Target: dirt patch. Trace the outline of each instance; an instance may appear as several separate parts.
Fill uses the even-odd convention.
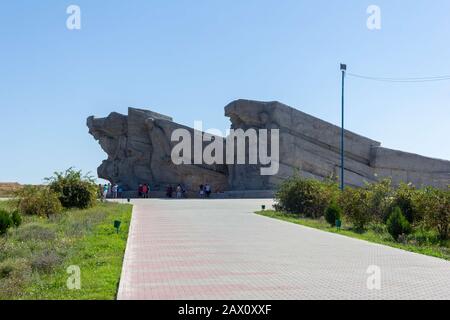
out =
[[[13,196],[14,192],[15,192],[21,189],[22,187],[23,186],[18,183],[1,183],[0,181],[0,197],[8,197]]]

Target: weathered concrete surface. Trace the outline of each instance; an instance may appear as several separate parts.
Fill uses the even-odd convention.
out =
[[[196,192],[200,184],[209,183],[214,186],[214,191],[224,191],[227,187],[227,167],[223,165],[174,165],[171,159],[171,151],[176,142],[171,141],[172,132],[179,128],[184,128],[193,133],[193,129],[174,123],[170,117],[144,110],[129,108],[128,116],[112,113],[108,117],[99,119],[92,117],[88,117],[87,124],[90,132],[108,155],[108,159],[104,161],[98,169],[98,173],[100,177],[123,186],[127,190],[136,190],[139,183],[150,183],[152,190],[164,190],[167,185],[175,186],[181,183],[188,191]]]
[[[340,176],[340,128],[327,122],[321,120],[278,102],[262,102],[243,100],[237,100],[225,107],[225,115],[229,117],[232,123],[232,128],[280,129],[280,170],[276,176],[261,177],[259,166],[236,165],[229,168],[229,178],[230,188],[234,190],[257,189],[273,189],[284,179],[293,175],[297,169],[304,177],[321,179]],[[445,188],[450,184],[450,161],[433,159],[399,151],[382,148],[380,143],[349,131],[345,131],[345,174],[346,184],[356,186],[363,186],[365,181],[372,182],[385,177],[392,177],[394,185],[403,182],[411,182],[417,186],[428,185]]]
[[[217,299],[221,300],[234,299],[268,300],[275,299],[443,299],[450,299],[450,262],[443,260],[367,242],[260,216],[253,213],[264,204],[269,208],[272,200],[135,200],[134,207],[117,299]],[[367,286],[368,279],[373,273],[371,266],[379,266],[380,276],[379,290]]]
[[[193,133],[193,129],[173,122],[171,118],[154,112],[131,108],[127,116],[112,112],[108,117],[99,119],[89,116],[87,123],[89,131],[100,144],[109,157],[98,169],[99,176],[134,191],[139,183],[151,183],[153,190],[163,190],[167,184],[176,185],[182,182],[188,190],[195,192],[200,184],[208,183],[213,186],[213,191],[274,190],[280,182],[294,174],[297,170],[305,177],[320,179],[340,176],[340,128],[278,102],[263,102],[244,100],[237,100],[225,107],[225,115],[230,117],[232,129],[280,129],[280,168],[278,174],[271,176],[261,176],[260,165],[174,165],[171,160],[171,150],[178,142],[171,142],[172,132],[176,129],[183,128]],[[345,135],[345,175],[346,184],[354,186],[363,186],[365,182],[373,182],[386,177],[392,177],[394,184],[402,182],[410,182],[419,187],[426,185],[445,188],[450,184],[450,161],[434,159],[399,151],[383,148],[380,143],[346,130]]]

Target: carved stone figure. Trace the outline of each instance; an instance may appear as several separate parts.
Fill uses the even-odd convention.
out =
[[[277,175],[264,177],[260,177],[258,170],[249,170],[244,166],[234,166],[229,169],[230,174],[229,181],[231,189],[273,189],[284,179],[294,174],[296,170],[305,177],[320,179],[340,176],[340,127],[336,126],[278,102],[262,102],[243,100],[237,100],[225,107],[225,115],[231,118],[232,127],[280,129],[280,169]],[[429,185],[445,189],[450,183],[450,161],[433,159],[414,154],[383,148],[380,143],[349,131],[345,131],[344,139],[345,143],[345,181],[347,185],[358,186],[363,186],[365,182],[373,182],[382,178],[391,177],[395,185],[401,182],[412,183],[417,186]]]
[[[174,123],[171,118],[151,111],[129,108],[128,116],[112,113],[107,118],[99,118],[89,117],[87,121],[88,130],[100,144],[109,157],[98,169],[98,176],[109,181],[114,184],[119,184],[126,190],[136,190],[139,184],[149,183],[152,190],[163,191],[169,184],[175,187],[180,183],[188,192],[197,192],[198,186],[207,182],[214,184],[215,191],[225,191],[228,185],[227,178],[227,167],[223,165],[174,165],[171,159],[171,151],[176,142],[171,141],[172,132],[176,129],[184,128],[193,134],[193,129]]]
[[[237,100],[225,107],[225,115],[231,119],[231,129],[279,129],[279,171],[276,175],[262,176],[260,172],[261,165],[217,164],[212,165],[200,164],[187,164],[175,165],[171,160],[171,151],[178,142],[172,142],[171,137],[174,130],[182,128],[193,134],[195,130],[173,122],[172,118],[151,111],[129,108],[128,115],[122,115],[114,112],[105,118],[88,117],[87,124],[90,132],[109,156],[98,169],[99,177],[121,185],[127,190],[135,190],[140,183],[150,183],[154,190],[163,190],[169,184],[174,186],[181,184],[189,191],[196,192],[200,185],[207,183],[213,186],[213,192],[228,191],[241,191],[274,190],[280,182],[298,172],[302,176],[318,179],[337,178],[340,173],[340,128],[278,102],[263,102],[244,100]],[[450,183],[450,161],[429,158],[414,154],[383,148],[380,143],[346,130],[345,135],[345,181],[347,185],[363,186],[365,182],[372,182],[390,176],[395,184],[402,182],[410,182],[417,186],[429,185],[445,189]],[[268,151],[274,141],[269,140]],[[203,142],[204,147],[209,143]]]

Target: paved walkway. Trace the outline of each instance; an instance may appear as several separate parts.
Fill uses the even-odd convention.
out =
[[[119,299],[348,299],[450,299],[450,262],[320,231],[252,214],[264,203],[270,205],[269,200],[136,200],[118,296]],[[381,290],[369,290],[367,284],[369,276],[367,269],[373,265],[380,268]]]

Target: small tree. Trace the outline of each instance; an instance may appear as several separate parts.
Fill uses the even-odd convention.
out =
[[[424,225],[434,229],[438,232],[441,240],[447,240],[449,235],[450,227],[449,228],[450,220],[450,191],[445,191],[430,187],[424,189],[419,191],[415,200],[415,205],[424,215]]]
[[[371,215],[367,204],[369,196],[367,189],[356,189],[347,187],[342,193],[339,201],[345,215],[348,219],[353,225],[356,230],[360,231],[364,231],[371,220]]]
[[[275,196],[277,203],[276,208],[279,210],[303,215],[307,217],[318,218],[324,215],[326,209],[333,198],[333,188],[332,184],[325,184],[319,181],[310,179],[305,179],[296,175],[281,184]]]
[[[401,183],[398,188],[394,191],[392,204],[392,208],[399,207],[406,218],[411,224],[422,219],[422,217],[420,213],[417,209],[414,204],[414,200],[416,196],[417,192],[416,188],[411,184]]]
[[[333,226],[336,224],[336,220],[340,220],[342,215],[342,209],[336,203],[332,203],[326,210],[325,214],[325,218],[328,223],[332,226]]]
[[[383,222],[386,221],[390,213],[392,207],[393,193],[392,183],[391,179],[384,179],[379,182],[367,184],[366,188],[367,192],[367,207],[373,218],[379,222]]]
[[[22,189],[16,194],[17,200],[17,207],[20,213],[27,215],[35,215],[47,217],[51,215],[61,213],[63,209],[57,194],[51,190],[47,187],[27,186]]]
[[[22,217],[18,211],[19,210],[16,210],[12,212],[11,217],[12,224],[17,228],[18,227],[22,224]]]
[[[388,232],[390,233],[395,240],[398,240],[399,236],[403,234],[407,234],[411,232],[411,227],[409,223],[403,214],[400,208],[399,207],[395,207],[389,217],[386,224]]]
[[[93,178],[88,175],[83,175],[81,171],[77,171],[72,168],[70,168],[64,172],[55,172],[54,176],[46,179],[49,183],[49,188],[51,190],[59,195],[59,199],[64,208],[76,208],[83,209],[88,208],[94,205],[97,197],[97,187]]]
[[[8,229],[12,226],[13,223],[11,219],[10,215],[7,211],[1,210],[0,211],[0,235],[2,235],[6,233]]]

